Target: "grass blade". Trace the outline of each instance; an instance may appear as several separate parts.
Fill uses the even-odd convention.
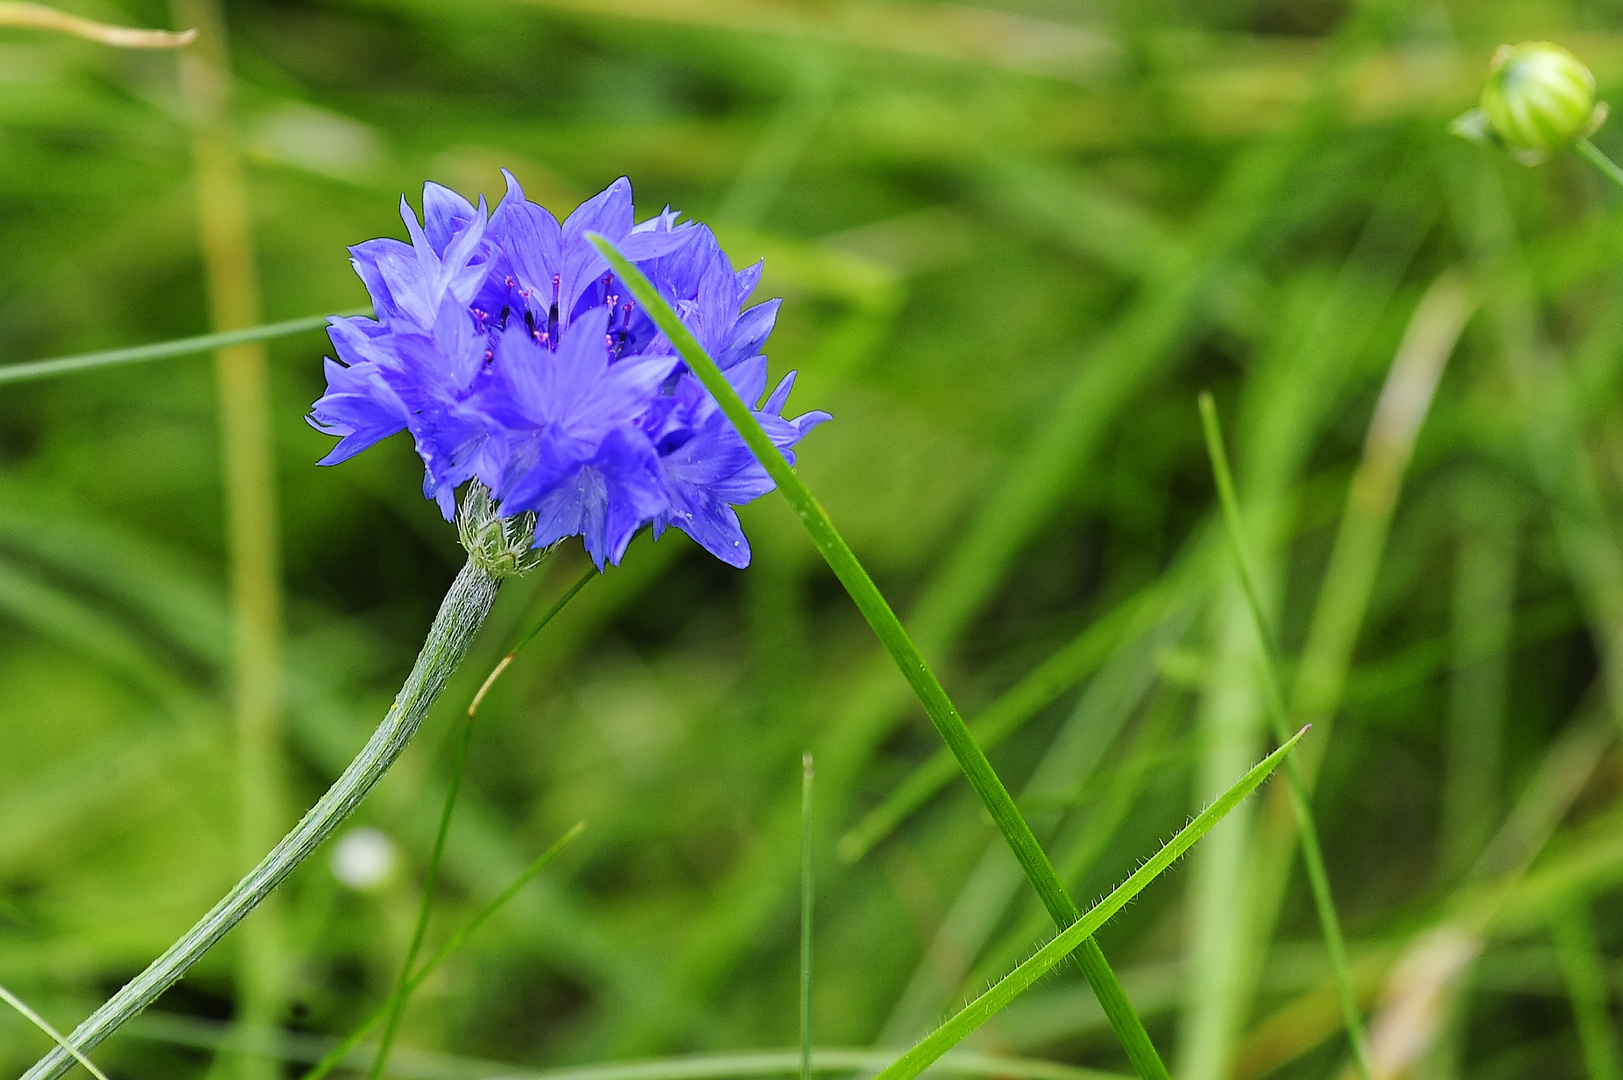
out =
[[[1017,730],[1049,704],[1098,668],[1125,636],[1138,626],[1146,613],[1160,612],[1172,591],[1158,582],[1094,621],[1007,692],[988,706],[968,727],[982,749],[989,749]],[[848,863],[861,859],[935,795],[956,775],[956,764],[945,749],[923,762],[839,841],[836,852]]]
[[[426,875],[418,916],[396,988],[385,1006],[357,1031],[355,1038],[374,1025],[378,1015],[386,1014],[386,1023],[368,1077],[373,1080],[382,1075],[405,1004],[413,990],[429,973],[431,966],[413,978],[412,971],[424,937],[453,812],[463,776],[475,718],[479,707],[489,689],[518,653],[544,629],[590,581],[601,575],[592,567],[576,581],[543,615],[493,669],[477,691],[469,705]],[[519,882],[525,881],[547,863],[584,825],[579,826],[521,875]],[[490,914],[518,890],[510,885],[487,910]],[[475,928],[489,915],[481,913],[471,925]],[[432,964],[437,965],[449,952],[442,952]],[[310,1076],[320,1076],[319,1067]]]
[[[824,558],[882,642],[962,768],[1058,926],[1070,926],[1081,914],[1062,886],[1046,854],[936,676],[877,587],[827,515],[708,354],[645,277],[605,237],[591,233],[591,240],[704,384],[794,510]],[[1169,1074],[1099,947],[1086,935],[1077,938],[1078,960],[1138,1073],[1147,1080],[1169,1080]]]
[[[410,992],[411,974],[425,935],[454,808],[465,770],[466,761],[473,731],[473,716],[471,710],[464,722],[441,816],[424,881],[421,899],[412,935],[395,989],[386,1005],[387,1018],[373,1062],[368,1073],[368,1080],[377,1080],[383,1073],[394,1037]]]
[[[1202,812],[1138,870],[1077,921],[1057,935],[1029,959],[876,1076],[875,1080],[912,1080],[975,1029],[1015,999],[1061,961],[1075,946],[1102,926],[1264,781],[1309,729],[1304,728],[1259,763]]]
[[[1302,855],[1332,968],[1354,1061],[1361,1080],[1373,1078],[1356,988],[1327,874],[1305,782],[1292,761],[1286,767],[1287,782],[1300,825]],[[1210,393],[1202,393],[1199,402],[1205,438],[1227,531],[1232,545],[1242,587],[1261,646],[1267,712],[1278,737],[1283,735],[1289,724],[1285,706],[1275,639],[1265,620],[1215,406]]]
[[[582,834],[586,827],[585,822],[579,822],[541,855],[458,931],[403,984],[406,995],[412,993],[527,884]],[[364,1020],[305,1073],[302,1080],[319,1080],[341,1064],[371,1031],[390,1014],[392,998]]]
[[[0,984],[0,1000],[5,1002],[31,1023],[51,1038],[76,1061],[82,1065],[98,1080],[108,1080],[105,1074],[87,1057],[67,1041],[53,1026],[4,986]]]
[[[0,383],[22,382],[92,369],[209,352],[234,345],[271,340],[323,328],[333,316],[319,315],[156,343],[0,366]],[[370,308],[339,312],[339,316],[367,314]]]
[[[519,652],[544,629],[589,582],[601,576],[594,567],[589,569],[561,596],[526,634],[495,666],[483,682],[470,702],[467,713],[469,720],[473,719],[489,690],[511,663]]]

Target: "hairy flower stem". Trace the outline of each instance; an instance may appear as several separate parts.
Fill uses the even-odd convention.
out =
[[[159,958],[73,1031],[68,1040],[81,1052],[93,1048],[154,1001],[263,900],[351,814],[404,750],[461,660],[490,609],[502,579],[470,560],[456,577],[441,606],[413,668],[385,718],[342,775],[307,814],[237,886]],[[53,1080],[74,1065],[74,1059],[60,1046],[43,1057],[25,1074],[23,1080]]]

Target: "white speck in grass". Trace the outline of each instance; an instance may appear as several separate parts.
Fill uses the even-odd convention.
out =
[[[332,873],[343,885],[360,892],[373,891],[386,884],[392,876],[399,861],[397,845],[381,830],[371,827],[359,827],[346,832],[335,845],[330,862]]]

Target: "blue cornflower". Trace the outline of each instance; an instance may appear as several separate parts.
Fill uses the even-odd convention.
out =
[[[488,490],[502,516],[534,514],[536,548],[579,534],[598,568],[619,560],[638,528],[680,528],[723,561],[744,567],[750,551],[733,509],[771,490],[772,482],[715,403],[586,238],[596,232],[610,239],[642,270],[727,374],[779,448],[793,460],[791,447],[828,414],[781,415],[795,375],[789,374],[764,401],[768,369],[761,349],[772,328],[779,301],[743,307],[759,280],[761,264],[735,271],[710,230],[669,210],[635,224],[629,183],[622,178],[560,222],[526,198],[515,177],[504,171],[507,192],[493,213],[436,184],[425,185],[421,223],[402,199],[402,214],[412,243],[380,238],[351,248],[352,261],[373,300],[375,318],[335,318],[329,330],[339,361],[326,360],[327,392],[312,406],[311,424],[341,440],[320,463],[332,465],[401,430],[410,431],[425,468],[424,493],[452,518],[458,488],[472,481]]]
[[[683,372],[668,399],[672,406],[665,412],[650,412],[661,435],[659,442],[667,505],[652,521],[655,538],[667,527],[679,528],[721,560],[739,568],[748,565],[751,553],[734,509],[772,490],[775,485],[711,396],[692,374]],[[767,401],[752,413],[792,464],[796,457],[790,448],[813,427],[831,417],[823,411],[811,412],[789,421],[780,416],[796,376],[792,372],[783,379]],[[725,374],[745,402],[758,402],[766,386],[766,358],[758,356],[734,365]]]
[[[492,366],[494,376],[480,400],[485,412],[508,431],[509,451],[504,473],[493,488],[504,513],[536,512],[535,544],[540,547],[579,533],[596,565],[619,560],[635,531],[667,507],[660,462],[655,447],[638,425],[677,361],[670,355],[639,356],[612,362],[608,310],[600,306],[584,314],[561,332],[556,350],[546,350],[521,324],[509,325],[499,341]]]

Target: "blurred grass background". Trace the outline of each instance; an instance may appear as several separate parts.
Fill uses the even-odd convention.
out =
[[[1105,892],[1266,749],[1257,649],[1217,523],[1194,398],[1217,394],[1298,717],[1315,720],[1316,809],[1383,1077],[1619,1077],[1616,1004],[1623,987],[1623,531],[1623,214],[1616,191],[1572,157],[1529,171],[1446,135],[1500,41],[1553,38],[1595,67],[1603,99],[1623,85],[1623,6],[1604,0],[1254,0],[982,4],[785,0],[308,0],[225,4],[235,95],[223,122],[240,153],[265,320],[340,310],[365,302],[343,246],[402,231],[395,203],[427,179],[499,198],[503,165],[556,212],[629,174],[642,216],[671,204],[715,225],[737,263],[767,257],[762,295],[787,297],[769,352],[776,370],[800,369],[796,400],[837,415],[805,445],[801,468],[972,718],[984,712],[1008,733],[991,753],[1080,901]],[[588,833],[413,998],[392,1071],[431,1080],[796,1042],[799,754],[818,756],[815,1038],[819,1046],[903,1046],[1047,937],[1048,921],[961,778],[864,843],[836,844],[939,749],[937,737],[780,500],[745,510],[755,564],[729,571],[679,536],[637,546],[522,654],[481,711],[429,935],[440,942],[579,818]],[[244,798],[286,826],[342,768],[391,699],[461,555],[401,437],[334,470],[312,466],[329,443],[300,419],[321,388],[319,333],[267,350],[284,633],[275,737],[242,740],[215,371],[203,356],[80,374],[0,390],[0,979],[65,1030],[141,968],[230,885],[242,864]],[[229,323],[201,255],[193,131],[175,56],[0,30],[0,357],[13,361],[195,334]],[[254,961],[254,919],[98,1057],[115,1078],[292,1075],[383,1000],[405,949],[464,705],[487,671],[585,565],[575,550],[504,593],[490,625],[423,735],[354,821],[389,837],[399,865],[374,889],[351,889],[318,857],[289,881]],[[1231,818],[1099,937],[1180,1080],[1341,1076],[1347,1053],[1282,785]],[[1066,970],[979,1031],[972,1048],[1120,1071],[1125,1063],[1081,978]],[[165,4],[76,0],[63,8],[116,23],[169,26]],[[20,1072],[48,1043],[11,1014],[0,1015],[0,1068]],[[269,812],[238,770],[244,747],[276,775]],[[1623,156],[1623,128],[1595,141]]]

